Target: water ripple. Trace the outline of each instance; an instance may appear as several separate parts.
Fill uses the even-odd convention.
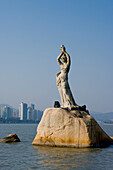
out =
[[[3,125],[0,125],[0,138],[4,137],[11,133],[15,133],[18,135],[22,142],[14,144],[8,144],[0,143],[0,170],[14,170],[29,169],[27,170],[36,169],[67,169],[65,170],[75,169],[80,170],[78,169],[101,170],[106,169],[108,170],[113,169],[113,146],[111,146],[107,148],[99,148],[95,149],[91,148],[82,149],[68,148],[46,147],[40,147],[42,146],[35,147],[31,144],[35,136],[36,132],[37,125],[26,125],[7,124]],[[107,129],[108,126],[105,128],[108,130],[110,135],[113,136],[113,126],[109,128]]]

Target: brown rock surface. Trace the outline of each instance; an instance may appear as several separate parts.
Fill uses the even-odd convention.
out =
[[[113,141],[113,136],[111,136],[110,137]]]
[[[50,108],[46,109],[40,122],[37,129],[37,134],[32,144],[37,145],[59,146],[65,147],[63,146],[70,147],[104,147],[108,146],[112,144],[112,140],[102,129],[93,117],[88,114],[88,113],[84,111],[72,110],[74,111],[69,111],[65,109],[59,108]]]
[[[0,140],[0,143],[7,143],[16,142],[20,142],[20,140],[16,134],[11,134],[6,137]]]

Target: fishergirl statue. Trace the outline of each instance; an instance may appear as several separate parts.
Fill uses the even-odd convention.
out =
[[[75,101],[72,94],[68,81],[68,75],[70,68],[71,62],[69,54],[67,53],[64,45],[62,45],[60,50],[61,52],[61,53],[57,58],[58,63],[61,69],[61,70],[56,76],[56,80],[58,89],[61,97],[62,107],[64,108],[68,108],[70,109],[78,106],[75,102]]]

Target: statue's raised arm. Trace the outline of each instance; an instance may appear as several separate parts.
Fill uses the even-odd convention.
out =
[[[57,60],[60,66],[61,65],[64,63],[61,62],[61,58],[63,54],[63,51],[57,58]]]
[[[70,67],[71,64],[70,55],[65,51],[64,50],[64,55],[66,55],[67,59],[67,63]]]

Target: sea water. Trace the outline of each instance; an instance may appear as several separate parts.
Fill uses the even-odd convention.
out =
[[[14,170],[29,169],[27,170],[34,169],[70,169],[75,169],[80,170],[78,169],[99,170],[104,169],[106,170],[113,169],[113,146],[111,146],[107,148],[88,148],[82,149],[70,148],[48,147],[44,147],[38,146],[36,147],[32,146],[32,142],[36,134],[37,124],[0,124],[0,139],[12,133],[16,133],[19,137],[21,141],[21,142],[12,144],[0,143],[0,170]],[[102,125],[101,123],[101,127],[111,136],[113,136],[113,125]]]

